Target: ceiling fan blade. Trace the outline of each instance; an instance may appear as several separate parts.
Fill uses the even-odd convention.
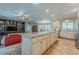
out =
[[[16,16],[19,16],[24,15],[24,10],[19,10],[16,12]]]

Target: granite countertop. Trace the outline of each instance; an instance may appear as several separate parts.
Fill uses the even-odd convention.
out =
[[[6,47],[1,45],[0,45],[0,49]]]
[[[0,55],[15,55],[16,53],[16,55],[20,54],[21,48],[21,44],[19,43],[17,44],[16,44],[8,46],[4,47],[6,46],[0,46]]]

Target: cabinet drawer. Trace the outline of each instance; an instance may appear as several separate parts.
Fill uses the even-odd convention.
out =
[[[38,42],[33,44],[32,45],[32,55],[40,55],[41,54],[40,51],[40,42]]]
[[[40,45],[41,51],[40,50],[41,54],[44,53],[45,49],[46,51],[46,38],[45,40],[43,36],[41,39]]]

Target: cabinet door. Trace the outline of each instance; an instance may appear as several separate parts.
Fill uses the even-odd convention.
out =
[[[46,42],[46,48],[48,49],[50,45],[50,41],[49,38],[50,40],[49,35],[47,35],[45,36]]]
[[[46,39],[48,36],[47,43],[47,48],[49,48],[56,40],[55,41],[55,37],[54,33],[50,33],[47,37],[46,35]]]
[[[32,41],[32,54],[35,55],[40,55],[40,42],[39,38],[34,38],[36,39],[32,39],[35,41]]]
[[[58,34],[59,36],[58,32],[55,32],[54,35],[55,40],[58,40]]]
[[[52,44],[55,39],[55,34],[53,32],[51,35],[51,38]]]
[[[43,36],[40,41],[40,42],[41,54],[45,52],[46,48],[46,39],[43,37],[45,36]]]

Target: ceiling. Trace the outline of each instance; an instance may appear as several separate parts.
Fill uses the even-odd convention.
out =
[[[56,19],[60,17],[61,18],[73,13],[78,7],[79,9],[79,4],[77,3],[41,3],[37,4],[31,3],[0,3],[0,16],[4,16],[12,18],[18,18],[16,16],[18,12],[19,14],[19,11],[23,11],[26,15],[27,14],[31,16],[31,21],[36,22],[34,21],[39,21],[44,19],[45,20],[50,20],[51,21]]]

